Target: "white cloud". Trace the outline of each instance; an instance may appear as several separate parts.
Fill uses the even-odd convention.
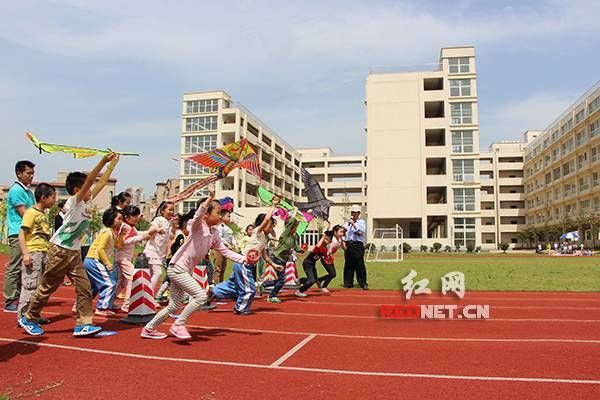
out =
[[[564,93],[548,92],[537,92],[525,98],[509,102],[501,105],[487,114],[480,112],[480,136],[482,145],[486,145],[492,142],[502,140],[521,140],[521,134],[528,130],[544,130],[556,118],[572,104],[576,96]]]

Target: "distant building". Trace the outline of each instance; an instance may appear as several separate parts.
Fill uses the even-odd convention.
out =
[[[140,187],[131,187],[124,190],[124,191],[131,194],[132,198],[131,199],[131,204],[140,207],[140,206],[144,201],[144,193],[142,188]]]

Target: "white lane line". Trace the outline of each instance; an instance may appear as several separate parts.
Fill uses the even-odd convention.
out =
[[[521,382],[540,383],[569,384],[600,385],[600,380],[594,380],[559,378],[527,377],[491,376],[452,375],[440,374],[408,373],[392,372],[375,372],[348,370],[297,367],[285,366],[275,366],[258,364],[234,362],[196,359],[171,357],[145,355],[145,354],[121,352],[87,348],[38,342],[18,339],[0,337],[0,341],[12,343],[17,343],[52,348],[107,355],[149,360],[178,362],[196,364],[202,364],[226,366],[276,370],[345,375],[372,376],[387,377],[454,380],[481,381]]]
[[[600,307],[582,307],[574,306],[570,307],[568,306],[564,307],[548,306],[504,306],[490,305],[495,309],[513,309],[517,310],[522,309],[526,309],[557,310],[600,310]],[[304,304],[327,305],[359,306],[362,307],[377,307],[382,304],[371,303],[373,304],[363,303],[342,302],[300,301],[294,304]],[[472,304],[464,302],[462,303],[449,303],[447,304],[465,305]],[[426,305],[421,302],[418,303]],[[420,302],[423,299],[419,299]],[[445,304],[444,302],[439,304]],[[434,304],[435,302],[430,303]]]
[[[477,338],[445,337],[432,337],[394,336],[349,335],[341,334],[288,331],[231,327],[221,326],[212,326],[187,324],[187,327],[208,330],[212,329],[225,330],[232,332],[251,333],[261,333],[300,336],[308,336],[313,335],[317,336],[347,339],[389,340],[406,341],[424,341],[475,342],[481,342],[486,343],[490,342],[513,343],[547,343],[578,344],[600,344],[600,340],[592,339],[541,338]],[[120,317],[110,316],[95,319],[100,320],[104,320],[108,319],[115,320],[120,320]],[[42,312],[47,315],[62,315],[61,313],[46,311]],[[166,325],[172,325],[172,323],[166,323]]]
[[[478,321],[483,322],[547,322],[578,323],[600,323],[600,320],[563,319],[539,318],[501,318],[477,319],[467,320],[454,318],[456,319],[446,319],[434,320],[437,321],[469,321],[470,323]],[[376,316],[360,316],[354,315],[332,314],[304,313],[287,312],[265,311],[261,311],[260,314],[269,314],[278,315],[297,316],[320,317],[360,319],[372,319],[385,321],[387,319]],[[412,321],[423,321],[420,319],[416,319]]]
[[[600,320],[588,319],[566,319],[554,318],[556,319],[548,318],[493,318],[477,320],[475,319],[471,320],[459,319],[454,319],[434,320],[437,321],[468,321],[471,323],[476,321],[497,322],[548,322],[581,323],[600,323]],[[334,314],[306,313],[289,312],[269,311],[260,311],[260,314],[282,315],[287,316],[297,316],[320,317],[336,318],[357,319],[387,320],[378,316],[356,315]],[[54,299],[65,300],[72,300],[59,297],[53,297]],[[492,305],[491,308],[495,308]]]
[[[311,334],[304,339],[299,343],[271,364],[271,367],[277,367],[279,366],[297,352],[309,342],[317,336],[316,334]]]

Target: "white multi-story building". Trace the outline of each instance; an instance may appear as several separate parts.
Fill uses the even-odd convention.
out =
[[[512,248],[521,244],[517,233],[525,228],[525,198],[523,176],[523,154],[525,146],[539,135],[540,131],[526,131],[523,141],[503,141],[491,144],[487,150],[480,153],[480,175],[481,191],[480,195],[481,223],[481,238],[482,248],[489,249],[497,249],[501,243],[508,243]]]
[[[526,220],[528,225],[539,227],[555,225],[567,230],[572,222],[581,227],[582,223],[576,223],[577,218],[585,222],[591,215],[600,215],[600,82],[597,82],[554,121],[533,141],[525,149],[525,198],[527,211]],[[584,226],[587,241],[591,241],[591,231]]]
[[[258,185],[262,185],[269,190],[293,201],[297,200],[301,194],[302,185],[300,177],[300,154],[244,107],[238,103],[234,103],[229,95],[223,91],[184,93],[182,112],[181,157],[180,168],[181,190],[210,174],[210,170],[186,158],[191,155],[211,150],[245,138],[252,144],[259,156],[262,173],[262,182],[245,170],[236,169],[226,178],[219,181],[217,187],[217,196],[221,197],[228,196],[234,199],[235,205],[246,218],[243,223],[251,221],[261,208],[260,200],[256,197]],[[194,196],[182,203],[180,211],[185,212],[194,207],[198,199],[207,194],[205,188],[196,192]]]
[[[393,227],[397,224],[402,227],[405,241],[413,246],[426,245],[430,246],[435,242],[464,248],[481,244],[480,222],[479,138],[475,50],[472,46],[442,48],[438,65],[430,71],[386,73],[370,73],[366,83],[367,183],[368,187],[367,220],[370,240],[372,229]]]

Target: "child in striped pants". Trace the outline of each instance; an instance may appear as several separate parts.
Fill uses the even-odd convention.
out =
[[[230,250],[222,243],[218,234],[214,227],[221,222],[220,211],[220,203],[214,200],[215,189],[213,185],[209,185],[209,198],[202,201],[189,225],[190,236],[173,256],[167,269],[167,274],[170,280],[170,298],[168,306],[163,309],[142,329],[141,338],[164,339],[167,335],[155,329],[168,318],[170,314],[176,313],[183,304],[186,294],[190,296],[190,300],[170,329],[170,333],[180,339],[190,339],[191,337],[185,325],[188,318],[206,302],[207,294],[192,276],[193,269],[208,253],[211,248],[237,263],[245,263],[245,257]]]

